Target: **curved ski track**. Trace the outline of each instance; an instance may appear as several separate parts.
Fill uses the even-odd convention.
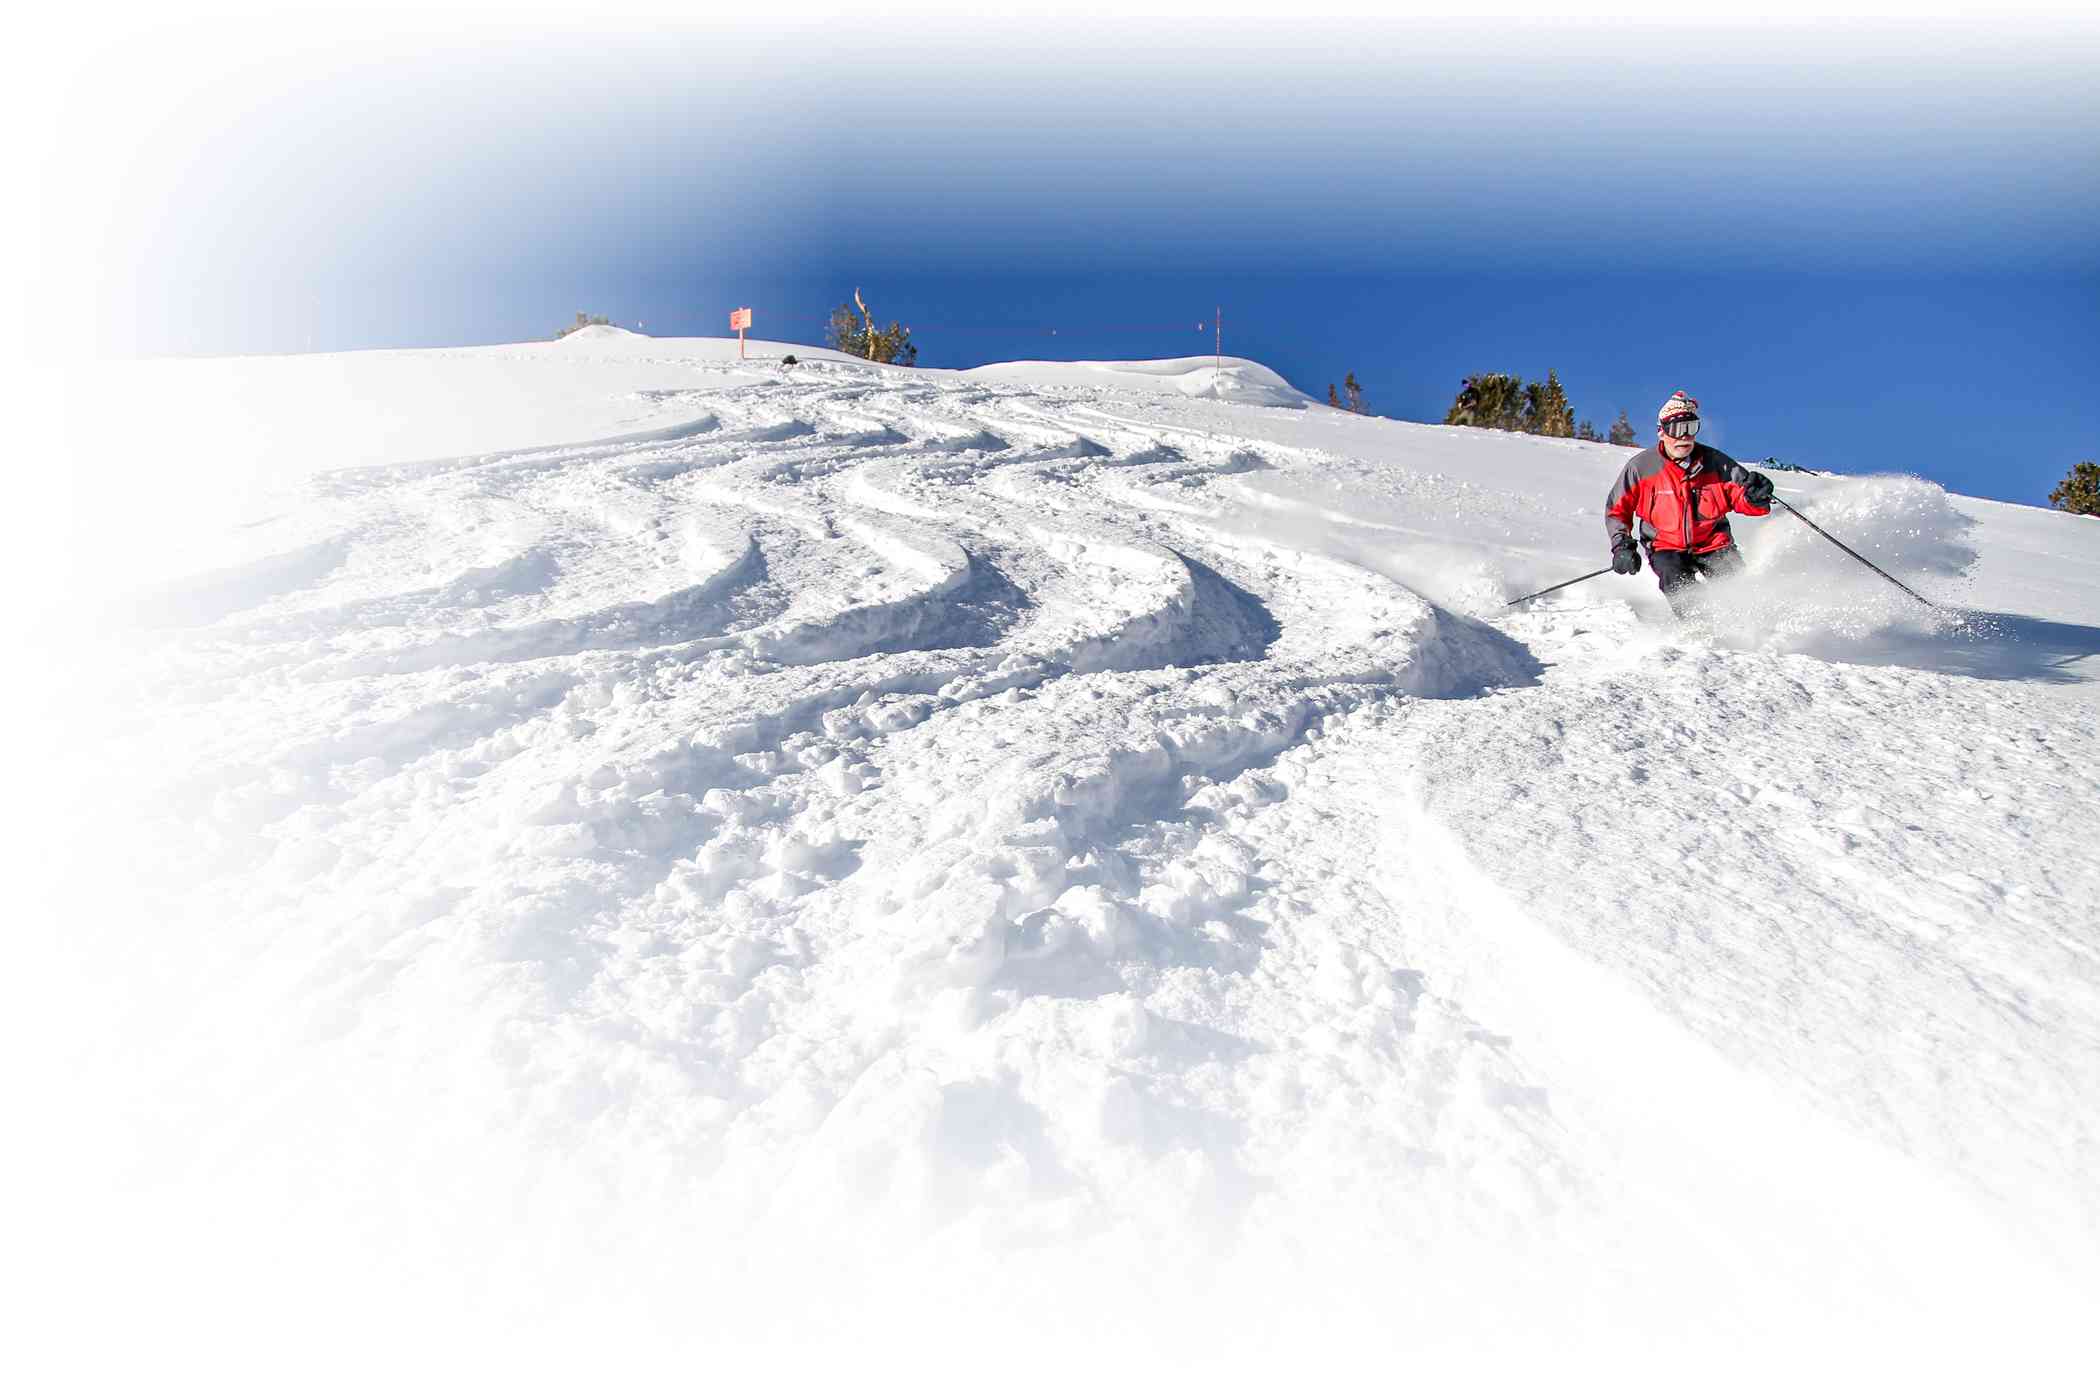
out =
[[[539,1015],[629,1026],[605,1053],[659,1055],[720,1111],[711,1143],[776,1100],[760,1047],[818,1033],[857,1063],[832,1093],[909,1046],[897,1023],[826,1004],[832,984],[888,969],[896,1016],[947,988],[1017,1005],[1062,986],[1101,991],[1172,972],[1254,967],[1262,935],[1232,912],[1249,899],[1251,869],[1223,878],[1221,894],[1140,854],[1191,823],[1190,801],[1220,783],[1245,785],[1332,716],[1396,694],[1465,690],[1524,676],[1521,651],[1354,565],[1188,528],[1186,503],[1210,478],[1264,463],[1260,446],[1140,427],[1053,392],[951,390],[832,370],[823,383],[677,393],[689,425],[669,435],[332,475],[316,495],[329,534],[300,570],[269,564],[240,588],[215,579],[165,638],[154,686],[175,722],[149,739],[190,755],[174,793],[219,819],[218,871],[299,870],[283,899],[307,912],[413,888],[436,915],[417,929],[329,929],[329,960],[407,969],[436,945],[484,947],[498,962],[537,969]],[[1127,928],[1074,968],[1071,908]],[[511,880],[448,893],[446,869],[470,860]],[[1127,492],[1151,485],[1175,498],[1149,508]]]

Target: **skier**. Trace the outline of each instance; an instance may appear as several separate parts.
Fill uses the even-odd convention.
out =
[[[1629,460],[1609,491],[1604,511],[1614,570],[1622,575],[1639,573],[1642,558],[1631,531],[1635,516],[1641,521],[1640,537],[1667,601],[1679,617],[1686,613],[1683,591],[1695,578],[1725,576],[1743,567],[1726,519],[1730,512],[1756,517],[1769,513],[1774,488],[1767,475],[1746,469],[1722,452],[1696,441],[1700,426],[1698,401],[1681,390],[1674,392],[1658,412],[1658,443]]]

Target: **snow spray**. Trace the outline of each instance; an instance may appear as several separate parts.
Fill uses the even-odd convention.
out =
[[[1696,585],[1699,610],[1720,640],[1752,648],[1823,651],[1893,634],[1924,641],[1962,623],[1956,614],[1928,603],[1905,584],[1899,593],[1797,521],[1769,518],[1735,523],[1748,567],[1734,577]],[[1893,578],[1923,575],[1942,580],[1938,592],[1958,584],[1978,557],[1967,539],[1976,522],[1955,508],[1941,487],[1914,477],[1891,475],[1821,483],[1812,504],[1816,518]]]

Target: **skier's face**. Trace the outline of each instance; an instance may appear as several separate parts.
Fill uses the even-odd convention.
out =
[[[1682,462],[1690,456],[1696,444],[1696,440],[1690,437],[1676,438],[1659,432],[1658,437],[1661,450],[1671,461]]]

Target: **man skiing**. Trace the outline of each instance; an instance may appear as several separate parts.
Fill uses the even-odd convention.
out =
[[[1730,512],[1756,517],[1769,513],[1774,487],[1766,475],[1746,469],[1727,455],[1696,441],[1700,426],[1698,401],[1681,390],[1674,392],[1658,412],[1658,443],[1629,460],[1609,491],[1605,511],[1614,571],[1629,575],[1639,572],[1642,559],[1631,530],[1635,516],[1641,521],[1640,540],[1674,614],[1685,615],[1683,591],[1695,578],[1725,576],[1743,567],[1726,519]]]

